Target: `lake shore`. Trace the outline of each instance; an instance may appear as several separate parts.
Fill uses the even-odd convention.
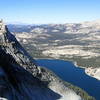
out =
[[[82,66],[78,66],[77,62],[76,61],[72,61],[75,66],[81,68],[83,68],[84,69],[86,74],[98,80],[100,80],[100,68],[88,67],[87,68]]]
[[[100,80],[100,68],[88,67],[87,68],[82,66],[79,66],[76,61],[71,61],[75,66],[80,68],[84,69],[86,74],[98,80]],[[37,59],[46,59],[50,60],[54,59],[54,58],[34,58]],[[55,58],[55,59],[60,60],[61,60],[68,61],[64,59],[59,59]],[[70,60],[69,59],[69,61],[70,61]]]
[[[96,68],[90,67],[89,68],[85,68],[85,72],[86,74],[99,80],[100,80],[100,68]]]

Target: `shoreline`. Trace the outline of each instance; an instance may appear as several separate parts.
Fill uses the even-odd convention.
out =
[[[85,74],[87,74],[87,75],[96,79],[100,81],[100,68],[88,67],[78,66],[77,62],[75,60],[73,64],[74,64],[76,68],[77,67],[81,68],[85,70]],[[73,61],[72,60],[72,62],[73,62]]]
[[[76,61],[72,61],[72,62],[75,66],[76,67],[84,69],[86,75],[87,75],[96,79],[100,81],[100,68],[88,67],[78,66],[77,62]]]
[[[90,67],[88,68],[86,68],[85,71],[86,74],[100,81],[100,68],[96,68]]]
[[[76,67],[84,69],[86,75],[87,75],[96,79],[100,81],[100,68],[87,67],[87,68],[82,66],[78,66],[77,62],[75,61],[68,60],[55,58],[34,58],[37,59],[44,59],[53,60],[54,59],[59,60],[68,61],[72,62],[75,66]]]

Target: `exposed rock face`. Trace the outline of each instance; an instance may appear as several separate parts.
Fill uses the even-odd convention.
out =
[[[85,72],[86,74],[99,80],[100,80],[100,68],[96,68],[90,67],[89,68],[85,68]]]
[[[0,25],[1,25],[0,32],[0,100],[84,100],[79,96],[75,93],[75,92],[64,85],[63,81],[59,79],[56,75],[47,69],[46,68],[38,67],[35,62],[23,48],[16,39],[8,30],[6,26],[1,22]]]

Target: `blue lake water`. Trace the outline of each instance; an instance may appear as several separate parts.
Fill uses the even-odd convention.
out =
[[[37,62],[38,65],[43,66],[47,68],[52,70],[54,72],[62,79],[75,85],[83,89],[90,95],[95,97],[97,99],[95,100],[100,100],[100,81],[96,80],[96,79],[89,76],[85,74],[84,69],[76,67],[75,66],[72,62],[60,60],[54,60],[42,59],[38,59]]]

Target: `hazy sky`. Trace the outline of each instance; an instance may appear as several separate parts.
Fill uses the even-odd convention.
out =
[[[89,21],[91,20],[100,19],[100,0],[0,0],[0,18],[2,18],[7,22],[11,22],[34,23],[59,23],[76,22]]]

